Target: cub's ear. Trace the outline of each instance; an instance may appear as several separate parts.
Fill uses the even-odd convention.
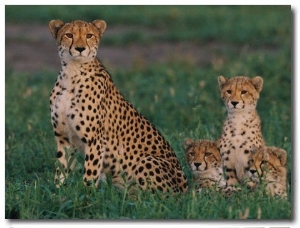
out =
[[[275,147],[271,147],[271,153],[272,153],[278,158],[279,158],[281,165],[284,166],[286,165],[287,158],[287,154],[286,151],[280,148]]]
[[[257,91],[258,92],[260,92],[262,90],[263,86],[263,78],[259,76],[256,76],[254,77],[250,80],[253,85]]]
[[[263,146],[259,147],[258,147],[254,144],[252,144],[251,149],[251,154],[253,154],[253,155],[259,152],[259,151],[263,151],[267,149]]]
[[[94,20],[92,23],[97,29],[99,31],[100,37],[101,37],[106,29],[107,25],[105,21],[103,20]]]
[[[57,38],[57,36],[59,29],[65,24],[62,21],[58,20],[51,20],[49,23],[49,29],[55,39]]]
[[[220,145],[221,139],[219,139],[215,141],[214,144],[218,149],[219,151],[220,149]]]
[[[188,150],[194,143],[194,141],[192,139],[188,138],[184,140],[184,146],[185,150]]]
[[[221,76],[218,77],[218,80],[219,88],[222,89],[224,85],[227,81],[228,79],[221,75]]]

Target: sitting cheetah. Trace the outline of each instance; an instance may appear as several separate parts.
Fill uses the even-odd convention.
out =
[[[250,157],[252,165],[250,166],[249,173],[250,179],[253,183],[249,183],[252,188],[261,182],[265,185],[267,194],[273,196],[280,196],[284,198],[288,197],[287,196],[286,187],[286,180],[287,172],[286,165],[287,155],[285,150],[275,147],[268,147],[264,146],[260,148],[254,148],[251,153]]]
[[[185,192],[187,188],[187,181],[185,175],[175,154],[169,144],[152,124],[145,118],[122,96],[112,80],[110,75],[96,56],[100,39],[106,28],[106,22],[102,20],[96,20],[91,23],[78,20],[68,23],[64,23],[59,20],[51,20],[48,26],[57,43],[59,56],[61,60],[61,70],[56,81],[50,97],[51,118],[57,145],[57,158],[61,164],[56,173],[55,181],[59,186],[74,166],[74,162],[69,162],[72,155],[77,151],[81,151],[85,156],[83,181],[88,185],[95,180],[97,185],[97,180],[105,174],[111,174],[113,183],[123,187],[126,181],[135,182],[143,189],[151,189],[176,192],[180,191]],[[69,150],[71,155],[66,155]]]
[[[249,168],[249,161],[253,144],[257,147],[264,146],[264,143],[261,131],[261,122],[256,110],[256,106],[263,83],[263,79],[258,76],[251,78],[243,76],[239,76],[228,79],[223,76],[218,76],[218,82],[221,92],[221,97],[225,104],[227,111],[227,118],[224,123],[219,147],[226,175],[227,186],[233,186],[239,183],[243,183],[247,175],[246,169],[247,171]]]
[[[219,152],[217,144],[215,142],[208,140],[199,140],[195,141],[191,139],[187,138],[184,142],[184,146],[186,154],[186,157],[194,178],[194,181],[198,186],[197,192],[201,192],[202,188],[208,188],[218,190],[221,188],[225,187],[226,183],[223,176],[223,168],[221,160],[220,152]]]

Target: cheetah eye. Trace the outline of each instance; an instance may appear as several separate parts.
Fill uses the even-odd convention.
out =
[[[265,164],[269,161],[266,160],[262,160],[261,164]]]
[[[195,156],[195,152],[190,152],[189,155],[191,156]]]
[[[205,152],[205,156],[209,156],[212,155],[210,152]]]
[[[73,38],[73,34],[69,33],[64,34],[67,36],[65,37],[72,38]]]
[[[246,94],[248,92],[246,90],[242,90],[241,93],[242,94]]]
[[[93,37],[93,34],[87,34],[86,37],[87,38],[89,39]]]
[[[230,94],[233,92],[230,90],[226,90],[227,93]]]

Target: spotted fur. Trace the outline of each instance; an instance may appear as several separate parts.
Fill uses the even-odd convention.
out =
[[[239,183],[243,183],[247,177],[247,170],[249,170],[249,161],[253,144],[258,147],[265,145],[261,131],[261,122],[256,110],[257,102],[259,98],[259,94],[262,89],[263,83],[263,79],[258,76],[251,78],[243,76],[239,76],[228,79],[223,76],[219,76],[218,81],[221,92],[221,97],[227,109],[227,117],[224,123],[220,143],[220,150],[226,175],[227,186],[233,186]]]
[[[221,160],[221,156],[216,143],[212,141],[208,140],[199,140],[195,141],[191,139],[187,138],[184,142],[184,146],[186,154],[186,158],[194,178],[194,182],[198,185],[196,189],[200,192],[203,189],[208,188],[212,189],[219,190],[224,187],[226,183],[223,176],[223,168]]]
[[[73,168],[75,163],[69,161],[73,154],[80,150],[85,156],[83,181],[88,184],[92,181],[96,181],[105,174],[112,175],[113,183],[119,186],[124,186],[125,182],[135,182],[143,189],[156,189],[164,191],[185,192],[187,188],[187,181],[176,155],[169,144],[155,127],[132,106],[121,94],[113,82],[109,73],[96,57],[100,40],[106,28],[106,23],[102,20],[96,20],[91,23],[78,20],[68,23],[64,23],[59,20],[52,20],[49,24],[49,29],[57,42],[59,55],[61,60],[61,69],[52,91],[50,98],[51,119],[57,144],[57,158],[61,165],[57,170],[55,180],[58,185],[64,182],[65,177]],[[72,153],[68,156],[68,151]]]

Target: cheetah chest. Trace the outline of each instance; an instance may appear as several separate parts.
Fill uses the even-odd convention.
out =
[[[247,166],[248,159],[252,146],[255,145],[258,147],[262,145],[262,139],[260,123],[260,119],[256,113],[251,113],[247,114],[243,114],[229,115],[223,126],[223,132],[221,138],[221,154],[224,161],[229,160],[234,163],[238,161],[239,162],[243,163],[243,166]]]
[[[84,145],[76,129],[78,120],[79,114],[82,108],[82,104],[78,98],[78,93],[77,93],[80,89],[80,84],[74,83],[77,79],[76,76],[68,77],[62,71],[61,75],[65,75],[63,77],[59,77],[54,87],[50,98],[51,102],[51,115],[52,123],[55,129],[55,134],[61,135],[61,137],[68,141],[71,146],[79,149],[83,152]]]

